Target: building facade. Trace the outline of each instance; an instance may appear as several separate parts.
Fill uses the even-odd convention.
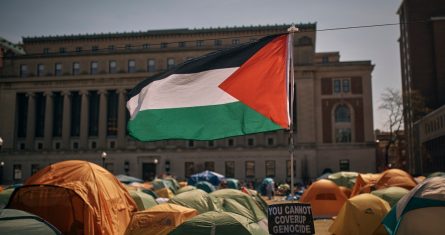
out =
[[[148,180],[160,174],[167,173],[183,179],[194,173],[208,169],[246,181],[260,180],[267,176],[274,177],[278,182],[290,180],[288,132],[284,130],[210,141],[195,141],[173,140],[140,143],[127,135],[126,126],[129,116],[125,106],[127,92],[144,78],[174,67],[187,60],[213,51],[251,42],[267,35],[285,32],[290,25],[260,26],[199,29],[179,29],[124,33],[83,35],[28,37],[22,39],[25,55],[13,54],[4,57],[0,75],[0,135],[4,141],[0,160],[4,162],[3,176],[4,182],[20,182],[48,164],[69,159],[81,159],[101,164],[114,174],[127,174]],[[298,181],[314,179],[325,169],[375,172],[375,145],[373,129],[371,74],[373,67],[370,61],[355,61],[341,62],[339,52],[315,52],[316,24],[298,24],[300,32],[296,33],[294,40],[295,106],[295,176]],[[106,151],[106,158],[102,159],[101,154]]]
[[[422,105],[430,110],[434,110],[445,104],[445,65],[445,44],[443,43],[445,39],[445,0],[422,1],[418,0],[403,0],[398,11],[400,22],[400,36],[399,40],[400,46],[402,83],[405,129],[409,147],[408,149],[410,172],[414,174],[422,174],[423,170],[421,166],[418,146],[415,142],[418,137],[413,124],[426,114],[416,103],[419,97],[426,102]]]

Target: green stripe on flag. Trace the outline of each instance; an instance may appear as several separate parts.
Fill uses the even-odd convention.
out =
[[[149,141],[171,139],[209,140],[268,131],[283,129],[281,127],[262,115],[240,102],[234,102],[229,104],[206,106],[190,107],[184,108],[162,109],[143,110],[137,113],[136,117],[128,122],[128,129],[131,136],[141,141]]]

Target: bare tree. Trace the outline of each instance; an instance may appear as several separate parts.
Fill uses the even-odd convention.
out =
[[[400,130],[403,125],[403,102],[401,93],[399,89],[386,88],[384,92],[381,97],[381,104],[378,109],[384,110],[387,115],[387,119],[385,124],[389,131],[389,139],[385,147],[385,166],[388,166],[389,148],[395,143],[398,138],[398,134],[400,133]]]

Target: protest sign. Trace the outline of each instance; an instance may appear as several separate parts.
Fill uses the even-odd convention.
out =
[[[311,208],[310,204],[298,203],[284,203],[282,204],[276,204],[268,206],[268,219],[269,233],[275,235],[315,234],[315,232]]]

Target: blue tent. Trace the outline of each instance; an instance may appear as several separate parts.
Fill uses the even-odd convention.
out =
[[[188,185],[195,185],[197,182],[202,181],[206,181],[211,183],[212,185],[217,186],[218,186],[225,177],[222,175],[218,173],[211,171],[206,170],[206,171],[192,175],[190,177],[188,180]]]

